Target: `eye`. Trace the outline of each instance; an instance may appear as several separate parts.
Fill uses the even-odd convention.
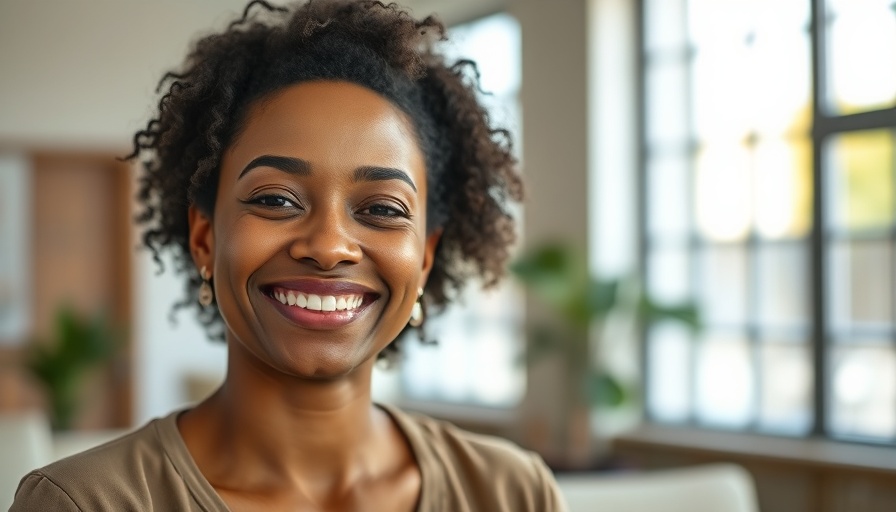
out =
[[[392,206],[384,204],[374,204],[361,210],[361,213],[378,217],[409,217],[404,211]]]
[[[362,221],[375,226],[384,227],[397,225],[412,218],[412,216],[405,205],[399,202],[387,201],[380,200],[380,202],[372,202],[356,210],[356,214]]]
[[[250,204],[254,204],[273,209],[284,208],[294,208],[298,205],[293,201],[283,196],[271,194],[257,196],[252,198],[246,202]]]

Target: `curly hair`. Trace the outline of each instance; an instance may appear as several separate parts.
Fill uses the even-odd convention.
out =
[[[222,338],[224,324],[216,307],[203,308],[193,299],[202,281],[191,259],[187,209],[192,203],[209,216],[213,215],[222,155],[239,134],[250,106],[267,95],[289,85],[312,80],[338,80],[356,83],[381,94],[404,111],[413,124],[424,156],[430,192],[427,203],[427,230],[443,230],[423,298],[425,305],[439,310],[451,301],[471,278],[479,278],[487,288],[499,282],[517,232],[507,204],[522,199],[522,186],[508,131],[492,127],[487,113],[477,99],[479,75],[474,63],[465,59],[449,65],[435,48],[445,39],[445,27],[431,15],[419,22],[396,5],[364,0],[313,0],[285,8],[257,0],[249,3],[241,16],[222,31],[197,40],[180,69],[164,74],[156,91],[167,90],[158,102],[157,114],[134,137],[134,151],[125,158],[142,160],[143,170],[137,195],[142,207],[136,221],[145,227],[141,240],[162,268],[161,252],[171,250],[176,272],[186,274],[186,296],[173,308],[197,307],[199,319],[213,337]]]

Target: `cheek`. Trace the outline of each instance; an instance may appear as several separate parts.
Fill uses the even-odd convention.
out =
[[[420,280],[423,258],[424,241],[417,236],[407,234],[397,235],[382,239],[377,243],[368,243],[367,253],[376,261],[385,282],[402,305],[411,304],[415,301]]]
[[[247,216],[231,220],[222,230],[217,230],[225,235],[216,237],[218,259],[215,266],[224,274],[219,276],[219,284],[226,281],[229,291],[238,297],[246,291],[247,283],[253,272],[262,266],[279,248],[280,239],[276,229],[256,218]]]

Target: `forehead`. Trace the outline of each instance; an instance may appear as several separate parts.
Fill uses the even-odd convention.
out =
[[[313,168],[352,170],[360,166],[376,165],[400,168],[410,173],[416,181],[425,180],[425,162],[414,128],[408,116],[386,98],[362,86],[347,82],[327,81],[313,81],[290,86],[275,92],[258,101],[250,108],[242,130],[225,155],[223,165],[225,173],[231,167],[244,165],[261,154],[276,154],[301,158],[309,162]]]

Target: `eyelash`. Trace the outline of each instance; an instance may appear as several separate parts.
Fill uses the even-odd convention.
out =
[[[410,219],[410,215],[402,209],[388,204],[378,203],[363,207],[359,212],[370,212],[365,215],[371,215],[375,217],[387,219],[401,218]],[[373,213],[373,209],[387,210],[389,213],[381,213],[379,214]]]
[[[358,210],[359,213],[382,219],[392,219],[399,218],[410,219],[411,215],[402,208],[383,203],[375,203]],[[257,205],[267,209],[301,208],[295,201],[281,195],[275,194],[263,194],[250,199],[244,202],[250,204]],[[271,200],[281,204],[270,204]],[[381,213],[374,213],[374,210],[380,210]]]
[[[271,194],[265,194],[251,198],[245,203],[258,205],[266,208],[275,209],[295,207],[299,206],[292,200],[281,195]],[[277,200],[285,204],[267,204],[265,203],[270,200]]]

